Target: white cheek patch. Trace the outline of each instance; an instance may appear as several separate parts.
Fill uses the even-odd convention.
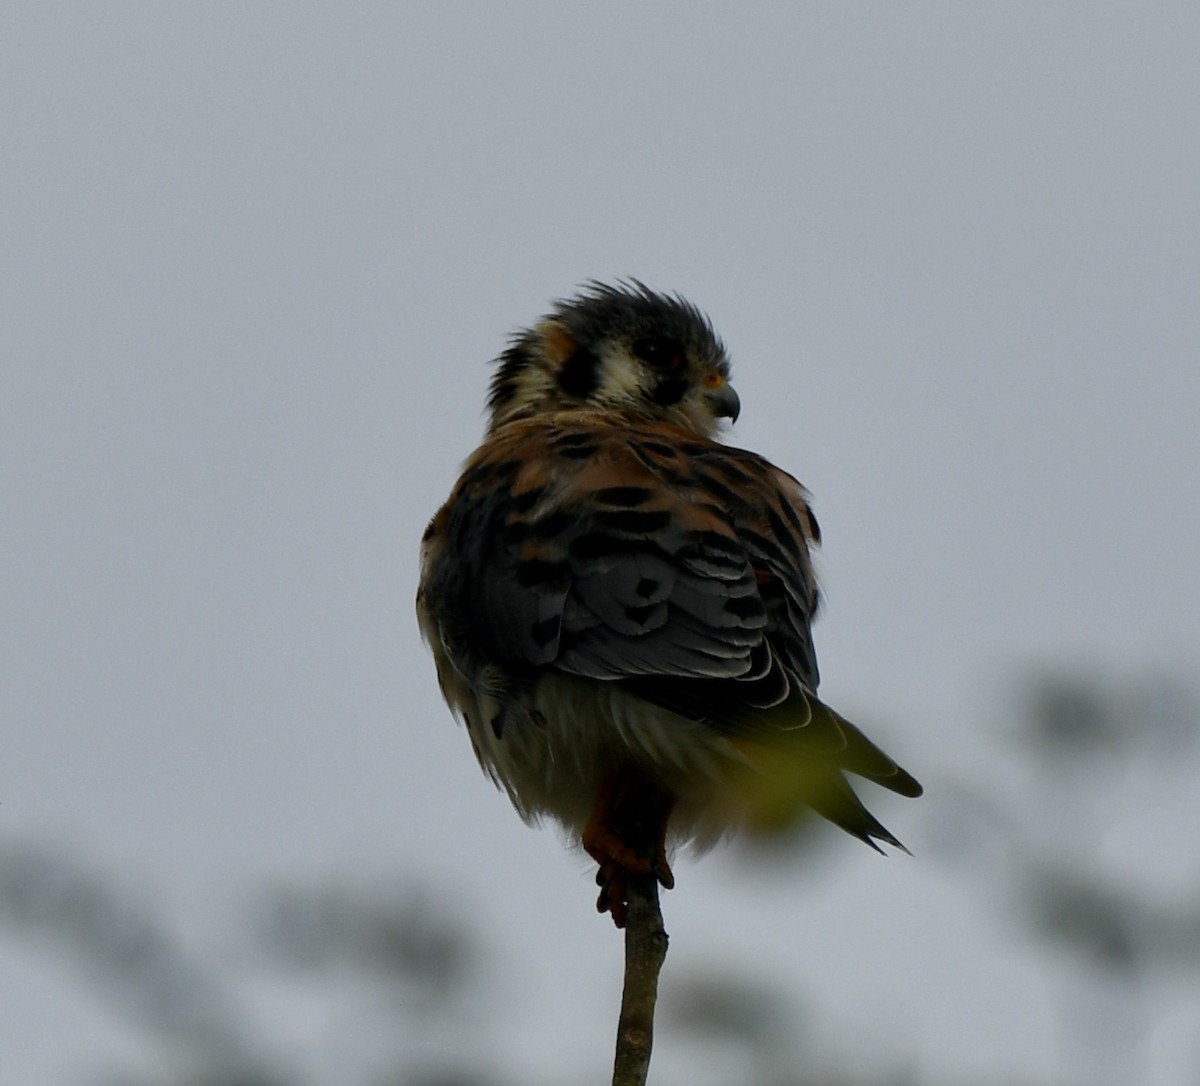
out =
[[[519,401],[529,404],[538,404],[548,402],[556,395],[558,390],[555,375],[541,365],[528,365],[520,374],[518,379]]]
[[[615,345],[610,344],[598,353],[600,364],[600,380],[596,398],[611,402],[637,402],[643,397],[645,390],[644,380],[645,372],[644,367]]]

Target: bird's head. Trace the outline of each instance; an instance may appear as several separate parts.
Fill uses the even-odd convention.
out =
[[[489,395],[490,429],[550,412],[577,410],[607,410],[638,419],[671,421],[704,436],[713,436],[720,418],[736,419],[741,403],[728,381],[730,366],[725,350],[707,318],[697,308],[680,297],[656,293],[633,279],[613,286],[592,281],[575,297],[557,302],[552,312],[531,328],[517,334],[508,350],[500,357]]]

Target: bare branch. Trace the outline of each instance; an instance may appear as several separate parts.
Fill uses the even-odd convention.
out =
[[[629,875],[628,880],[625,926],[625,971],[612,1086],[645,1086],[653,1041],[653,1027],[659,974],[667,953],[668,937],[664,929],[659,902],[658,883],[654,875],[639,876]]]

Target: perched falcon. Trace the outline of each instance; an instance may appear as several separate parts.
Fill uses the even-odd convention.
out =
[[[818,671],[810,629],[819,602],[810,554],[820,535],[803,487],[762,457],[715,441],[719,421],[739,415],[725,350],[706,317],[687,301],[629,282],[613,286],[594,283],[512,340],[490,383],[488,434],[424,533],[417,610],[444,696],[465,724],[478,760],[527,821],[550,816],[572,831],[599,865],[600,907],[623,927],[628,875],[653,873],[665,888],[673,885],[667,846],[689,841],[705,846],[738,824],[779,825],[809,807],[863,841],[901,844],[862,804],[844,777],[851,772],[908,797],[920,796],[921,786],[856,728],[817,699]]]

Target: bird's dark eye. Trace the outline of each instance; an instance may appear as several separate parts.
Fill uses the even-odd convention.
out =
[[[652,335],[639,338],[632,343],[632,352],[636,357],[657,369],[663,371],[676,371],[683,365],[684,353],[681,344],[672,338],[658,335]]]

